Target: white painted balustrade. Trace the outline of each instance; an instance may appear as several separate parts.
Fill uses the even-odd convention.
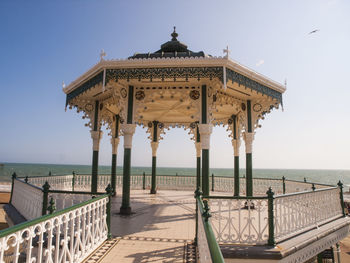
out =
[[[326,223],[343,216],[343,212],[340,197],[340,189],[336,187],[332,188],[324,189],[319,190],[287,195],[276,196],[274,200],[274,215],[275,237],[276,241],[282,240]]]
[[[106,220],[107,216],[107,208],[108,196],[104,195],[75,206],[47,216],[42,217],[24,224],[13,227],[0,233],[0,263],[11,262],[33,262],[37,263],[46,262],[56,263],[71,262],[77,263],[81,262],[107,239],[108,229]]]
[[[248,199],[240,198],[233,198],[229,197],[225,198],[220,198],[210,197],[209,201],[210,211],[212,216],[210,219],[216,238],[219,243],[229,243],[252,244],[261,245],[267,243],[268,237],[268,198],[263,198]]]
[[[42,215],[43,191],[38,187],[33,186],[15,178],[14,182],[12,196],[12,204],[17,210],[25,219],[30,220],[40,217]]]

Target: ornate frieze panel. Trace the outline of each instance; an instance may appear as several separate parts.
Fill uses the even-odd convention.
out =
[[[254,90],[260,93],[268,96],[275,99],[280,103],[282,104],[282,93],[281,93],[266,86],[241,74],[234,71],[228,68],[226,68],[226,73],[227,83],[230,79],[230,81],[238,83],[238,85],[243,85],[248,88],[252,90]]]
[[[222,81],[223,72],[221,67],[168,67],[164,68],[135,68],[113,69],[107,69],[106,74],[106,84],[111,80],[117,81],[121,79],[129,80],[134,79],[141,81],[141,79],[146,79],[150,81],[154,79],[159,79],[163,81],[166,79],[171,79],[175,81],[178,79],[182,79],[187,80],[191,78],[196,78],[199,80],[203,78],[208,78],[211,80],[214,78],[218,78]]]
[[[156,120],[163,123],[173,122],[177,122],[180,124],[184,122],[189,122],[198,120],[200,115],[200,102],[199,98],[200,96],[199,87],[193,86],[184,86],[173,87],[169,86],[151,87],[145,86],[147,87],[137,87],[135,92],[134,115],[134,119],[136,123],[146,124],[150,121]]]

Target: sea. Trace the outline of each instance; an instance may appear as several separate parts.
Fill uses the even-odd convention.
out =
[[[296,180],[304,180],[305,177],[308,182],[310,182],[329,184],[335,185],[339,180],[347,187],[346,191],[348,191],[350,184],[350,170],[331,170],[281,169],[253,169],[253,177],[260,178],[282,178],[283,176],[287,179]],[[11,176],[14,172],[19,176],[45,176],[50,173],[54,175],[71,174],[73,171],[82,174],[91,174],[91,165],[42,164],[24,163],[2,163],[0,166],[0,182],[11,182]],[[175,175],[196,176],[196,168],[168,167],[157,167],[157,176],[168,175]],[[233,169],[223,168],[210,168],[210,174],[214,174],[214,176],[222,176],[233,177]],[[132,175],[138,175],[144,172],[147,174],[151,174],[151,167],[132,167],[131,172]],[[110,174],[111,166],[99,166],[98,170],[100,174]],[[122,174],[122,167],[117,167],[117,174]],[[240,176],[245,176],[245,169],[240,169]]]

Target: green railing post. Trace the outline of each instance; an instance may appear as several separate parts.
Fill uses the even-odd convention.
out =
[[[312,183],[312,187],[311,187],[314,192],[316,189],[315,185],[316,184]]]
[[[307,181],[305,176],[304,179],[305,184]]]
[[[286,186],[285,182],[285,178],[283,175],[282,179],[283,185],[283,194],[287,193],[286,192]]]
[[[273,204],[274,196],[274,192],[272,192],[272,188],[270,186],[268,190],[266,193],[268,197],[268,220],[269,228],[268,245],[271,246],[275,246],[276,242],[275,243],[274,230],[274,211]]]
[[[43,190],[43,196],[42,211],[42,215],[46,215],[46,213],[48,205],[48,195],[50,187],[49,183],[46,181],[44,185],[42,186]]]
[[[50,170],[48,175],[51,176],[52,174]]]
[[[72,191],[74,191],[75,184],[76,176],[75,172],[73,170],[72,175],[73,175],[72,180]]]
[[[214,174],[212,172],[212,191],[214,191]]]
[[[213,215],[210,214],[210,208],[208,204],[208,200],[203,200],[204,207],[204,211],[202,215],[205,219],[205,222],[208,222],[209,218]]]
[[[197,245],[198,239],[198,203],[197,199],[199,198],[202,193],[199,188],[198,186],[197,189],[195,191],[195,195],[194,195],[196,202],[196,224],[194,244]]]
[[[11,205],[12,201],[13,194],[14,184],[14,180],[15,180],[17,176],[15,172],[12,174],[12,180],[11,193],[9,202]]]
[[[107,234],[108,239],[111,239],[112,235],[111,234],[111,206],[113,191],[113,187],[112,189],[111,184],[108,184],[107,188],[105,189],[108,195],[108,200],[106,214],[107,212],[106,222],[107,220],[108,232],[108,236]]]
[[[52,196],[49,203],[50,204],[47,209],[48,212],[49,210],[49,214],[53,214],[51,213],[55,212],[56,208],[55,206],[55,202]]]
[[[340,199],[342,211],[344,217],[346,216],[345,212],[345,208],[343,196],[343,183],[339,180],[338,184],[340,196]]]
[[[26,176],[24,181],[26,182],[24,183],[28,183],[28,176]]]
[[[146,175],[145,177],[145,172],[143,172],[143,183],[142,181],[143,185],[143,190],[147,189],[146,188],[146,177],[145,179]]]

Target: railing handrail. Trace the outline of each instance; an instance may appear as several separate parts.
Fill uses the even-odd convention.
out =
[[[49,195],[50,193],[54,193],[71,194],[78,194],[95,195],[102,195],[106,193],[104,192],[97,192],[81,191],[73,191],[57,190],[48,190]]]
[[[16,178],[14,179],[20,182],[30,186],[41,191],[43,191],[43,188],[35,185],[28,182],[26,182],[18,178]]]
[[[292,196],[298,195],[311,193],[324,191],[336,189],[339,187],[327,187],[329,188],[324,188],[312,190],[303,191],[299,192],[290,193],[284,194],[274,195],[274,198],[282,198]]]
[[[0,238],[1,238],[14,233],[25,228],[29,227],[44,221],[63,214],[74,210],[94,202],[100,200],[109,196],[108,194],[105,194],[100,196],[83,202],[64,209],[53,213],[51,214],[45,215],[35,219],[25,222],[19,224],[6,229],[0,231]]]
[[[223,263],[225,262],[220,248],[218,243],[217,243],[215,235],[209,220],[206,221],[203,217],[204,210],[203,209],[203,203],[200,197],[201,196],[197,197],[196,198],[196,202],[197,201],[200,212],[200,217],[203,223],[204,228],[206,236],[208,242],[208,246],[210,251],[212,262],[217,263]]]
[[[235,199],[233,200],[237,199],[241,200],[246,199],[256,200],[261,199],[268,199],[268,197],[266,196],[215,196],[212,195],[208,196],[202,196],[203,199]]]

